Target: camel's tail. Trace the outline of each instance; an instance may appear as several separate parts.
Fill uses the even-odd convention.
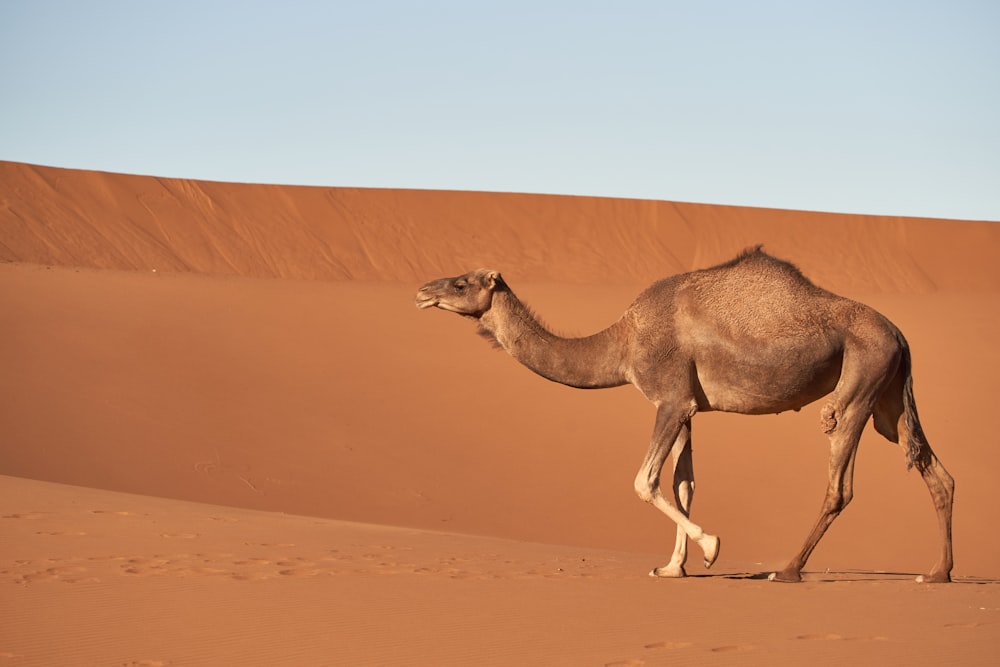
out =
[[[905,421],[907,470],[915,466],[922,472],[928,463],[931,450],[921,426],[913,392],[913,384],[911,368],[911,358],[909,346],[903,341],[902,357],[899,372],[903,380],[903,416]]]

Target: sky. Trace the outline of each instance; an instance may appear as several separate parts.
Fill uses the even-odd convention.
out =
[[[858,213],[1000,221],[1000,2],[985,0],[586,1],[275,1],[0,0],[0,160],[130,173],[227,181],[335,186],[505,191],[636,198]]]

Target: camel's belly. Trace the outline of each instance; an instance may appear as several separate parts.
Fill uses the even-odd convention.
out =
[[[800,408],[833,391],[839,378],[842,355],[834,353],[817,354],[789,348],[784,350],[770,349],[768,354],[752,355],[728,355],[718,350],[695,359],[695,368],[697,381],[696,398],[700,410],[714,410],[747,414],[776,413]]]

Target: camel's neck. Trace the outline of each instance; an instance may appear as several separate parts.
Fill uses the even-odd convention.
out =
[[[516,359],[533,371],[550,380],[577,388],[604,388],[618,386],[629,383],[625,374],[626,342],[621,334],[621,325],[617,324],[594,335],[580,338],[562,338],[548,331],[509,290],[498,290],[493,296],[492,307],[480,319],[481,332],[494,340]]]

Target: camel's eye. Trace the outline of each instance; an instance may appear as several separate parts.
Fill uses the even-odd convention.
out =
[[[454,283],[454,287],[457,292],[463,292],[467,286],[467,283],[461,281]]]

